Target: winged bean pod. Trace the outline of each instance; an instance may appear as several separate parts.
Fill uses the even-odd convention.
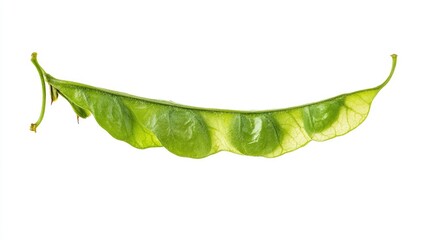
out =
[[[74,82],[57,79],[45,72],[37,60],[37,53],[32,53],[32,61],[38,71],[41,80],[43,93],[42,108],[38,121],[30,125],[33,132],[42,121],[45,109],[45,84],[49,84],[52,102],[61,95],[68,101],[79,118],[86,118],[92,114],[100,126],[116,139],[124,141],[137,148],[164,147],[169,151],[180,156],[194,158],[202,158],[221,151],[228,151],[239,154],[255,156],[276,157],[304,146],[311,140],[322,141],[346,134],[361,124],[367,117],[373,100],[379,91],[390,81],[395,69],[397,56],[393,54],[390,74],[384,82],[379,86],[341,95],[321,101],[300,106],[281,109],[261,111],[242,111],[193,107],[160,100],[144,98]]]

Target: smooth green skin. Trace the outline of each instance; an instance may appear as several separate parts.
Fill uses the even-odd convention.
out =
[[[137,148],[162,147],[179,156],[194,158],[202,158],[221,151],[228,151],[245,155],[271,157],[276,157],[304,146],[311,140],[324,141],[348,133],[362,123],[368,115],[372,101],[380,90],[390,81],[395,69],[397,56],[393,53],[391,70],[387,79],[380,85],[376,87],[341,95],[322,101],[300,106],[282,109],[263,111],[241,111],[218,109],[210,109],[187,106],[165,101],[144,98],[109,90],[94,87],[74,82],[59,80],[46,73],[37,62],[37,54],[33,53],[32,60],[38,71],[41,79],[43,95],[42,110],[38,121],[30,126],[33,132],[43,119],[46,93],[45,82],[50,86],[51,100],[55,101],[59,95],[63,96],[71,105],[78,117],[85,118],[92,114],[100,126],[108,132],[115,138],[126,142]]]

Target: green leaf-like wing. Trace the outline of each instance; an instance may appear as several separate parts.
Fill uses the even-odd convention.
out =
[[[162,146],[176,155],[194,158],[202,158],[221,151],[228,151],[245,155],[271,157],[275,157],[302,147],[312,140],[323,141],[346,134],[361,124],[367,117],[373,100],[379,91],[390,81],[396,66],[396,55],[392,55],[392,67],[388,78],[380,85],[376,87],[341,95],[322,101],[296,107],[263,111],[240,111],[220,109],[210,109],[187,106],[160,100],[149,99],[69,81],[59,80],[44,72],[33,55],[33,62],[37,67],[42,80],[49,84],[56,97],[58,93],[63,96],[69,101],[77,115],[84,118],[92,113],[99,125],[115,138],[126,142],[137,148],[158,147]],[[34,131],[40,121],[32,126]]]

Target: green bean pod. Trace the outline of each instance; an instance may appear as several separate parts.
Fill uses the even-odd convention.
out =
[[[124,141],[137,148],[143,149],[151,147],[164,147],[169,151],[179,156],[193,158],[203,158],[220,151],[229,151],[234,153],[253,156],[276,157],[304,146],[311,140],[322,141],[346,134],[361,124],[367,117],[373,100],[379,91],[390,81],[395,69],[397,56],[393,53],[391,71],[386,80],[379,86],[341,95],[321,101],[300,106],[281,109],[262,111],[241,111],[221,109],[211,109],[188,106],[160,100],[149,99],[69,81],[59,80],[46,73],[37,61],[37,53],[32,53],[32,61],[38,71],[42,85],[43,97],[41,114],[37,122],[32,124],[30,128],[33,132],[41,122],[44,114],[46,97],[45,83],[49,84],[52,102],[61,95],[68,101],[79,118],[86,118],[92,114],[100,126],[116,139]]]

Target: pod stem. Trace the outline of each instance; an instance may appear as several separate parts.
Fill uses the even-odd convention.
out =
[[[44,115],[46,103],[46,96],[45,77],[45,73],[41,66],[39,64],[37,60],[37,53],[35,52],[33,52],[31,56],[31,61],[35,66],[39,74],[40,80],[41,80],[42,90],[42,105],[40,114],[38,119],[36,123],[32,123],[30,127],[30,130],[36,132],[36,130],[39,124],[42,122]]]
[[[395,71],[397,60],[397,56],[396,54],[392,54],[391,56],[392,60],[392,64],[390,73],[386,80],[380,85],[377,87],[375,88],[381,89],[389,82],[393,75]]]

